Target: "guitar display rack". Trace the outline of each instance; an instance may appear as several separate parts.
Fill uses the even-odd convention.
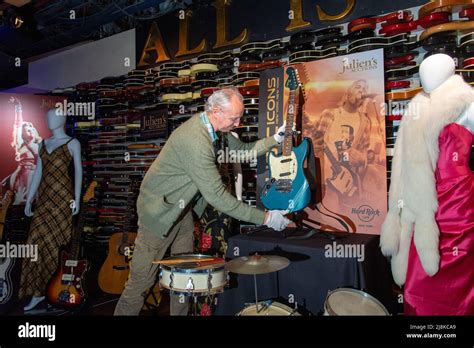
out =
[[[391,161],[401,115],[395,113],[396,108],[402,109],[420,90],[418,67],[424,58],[437,53],[445,53],[456,59],[458,71],[469,82],[474,83],[473,60],[474,35],[472,27],[474,0],[434,0],[420,6],[379,16],[372,16],[355,19],[351,22],[317,30],[302,30],[285,37],[264,42],[251,42],[227,51],[206,53],[177,62],[171,61],[131,71],[125,76],[105,78],[96,82],[82,83],[74,87],[54,90],[53,94],[71,96],[71,100],[97,102],[99,115],[96,120],[68,118],[74,134],[81,142],[84,153],[84,173],[100,180],[99,198],[87,208],[85,242],[91,252],[105,256],[110,236],[124,229],[135,231],[137,217],[134,204],[143,175],[159,152],[166,139],[143,133],[140,126],[141,113],[164,108],[168,111],[168,135],[196,112],[202,111],[207,97],[216,89],[228,86],[237,86],[243,95],[246,108],[239,136],[245,143],[258,139],[259,104],[258,97],[259,75],[264,69],[383,48],[385,57],[386,101],[392,105],[385,122],[386,133],[387,183],[390,183]],[[256,207],[257,196],[255,177],[257,172],[255,167],[245,163],[242,168],[244,176],[242,201]],[[314,228],[301,222],[299,232]],[[124,150],[130,154],[130,161],[123,161]],[[258,226],[249,233],[263,229]],[[461,6],[446,6],[447,3]]]

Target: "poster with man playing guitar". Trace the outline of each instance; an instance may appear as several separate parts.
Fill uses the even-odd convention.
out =
[[[296,125],[297,131],[302,133],[301,144],[286,144],[291,151],[283,152],[280,157],[269,156],[268,161],[259,161],[259,172],[257,183],[261,193],[260,202],[269,209],[273,206],[295,212],[306,207],[300,215],[305,223],[326,231],[342,231],[352,233],[379,234],[387,209],[387,186],[384,93],[384,66],[383,49],[365,52],[292,65],[262,72],[260,79],[260,101],[259,135],[263,137],[285,122]],[[315,179],[311,179],[306,171],[306,181],[298,178],[300,162],[306,161],[305,138],[311,139],[316,163]],[[302,200],[287,206],[285,197],[292,194]],[[309,180],[313,180],[312,198],[309,204],[306,192]]]
[[[382,49],[343,56],[301,64],[297,65],[305,98],[303,109],[303,135],[312,139],[315,156],[320,168],[319,201],[315,209],[307,209],[308,217],[321,223],[325,230],[378,234],[386,213],[387,199],[387,184],[384,109],[384,62]]]

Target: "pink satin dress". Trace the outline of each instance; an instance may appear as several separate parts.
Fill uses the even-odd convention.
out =
[[[446,126],[442,131],[439,137],[439,157],[435,174],[439,208],[436,214],[436,219],[440,232],[439,246],[440,250],[440,265],[438,273],[431,277],[426,274],[420,262],[413,240],[410,246],[407,276],[404,293],[404,311],[406,315],[474,315],[474,176],[469,167],[469,159],[474,136],[468,129],[460,125],[454,123]]]

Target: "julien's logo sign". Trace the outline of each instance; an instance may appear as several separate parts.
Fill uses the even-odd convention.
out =
[[[350,59],[346,57],[347,58],[343,58],[342,63],[342,70],[340,73],[341,75],[346,73],[347,72],[355,73],[358,72],[362,72],[370,70],[374,70],[377,69],[378,65],[378,61],[376,58],[372,58],[368,60]]]

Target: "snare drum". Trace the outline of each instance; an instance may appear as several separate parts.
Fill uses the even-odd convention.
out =
[[[390,315],[387,309],[377,299],[363,291],[350,288],[340,288],[329,292],[326,298],[324,306],[324,315],[329,316],[359,315],[386,316]]]
[[[202,266],[193,261],[188,263],[181,263],[178,265],[160,265],[160,272],[159,279],[160,286],[171,291],[175,294],[183,294],[189,296],[204,296],[211,295],[222,292],[227,283],[227,271],[224,265],[210,265]],[[171,257],[165,260],[182,259],[200,259],[212,258],[212,256],[197,254],[189,254]]]
[[[301,316],[296,310],[289,307],[283,304],[276,302],[267,301],[265,302],[259,302],[258,311],[257,310],[256,304],[250,305],[241,310],[236,316]]]

